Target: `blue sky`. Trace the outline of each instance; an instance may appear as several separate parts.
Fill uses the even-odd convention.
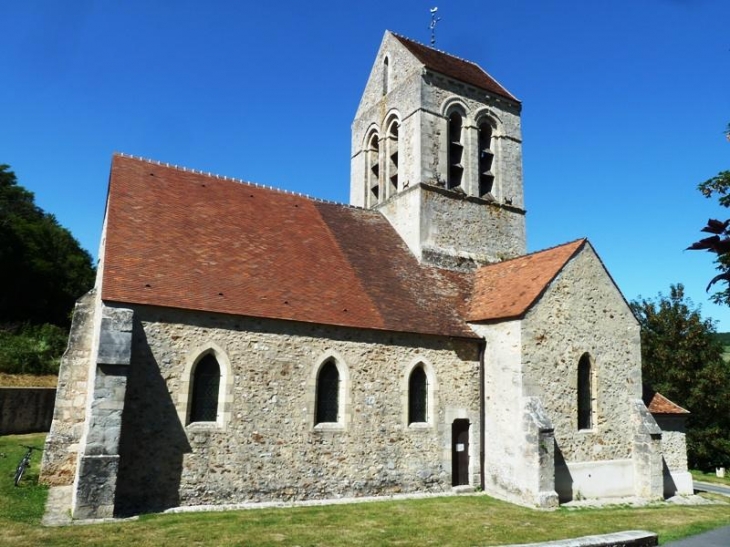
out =
[[[719,331],[730,331],[730,309],[711,305],[703,288],[714,273],[711,255],[682,250],[698,237],[707,217],[730,217],[730,212],[698,194],[696,184],[730,167],[730,145],[722,133],[730,119],[730,3],[726,0],[511,0],[507,3],[482,0],[402,0],[277,2],[137,0],[30,0],[0,3],[3,39],[0,49],[0,163],[10,164],[23,185],[34,192],[39,205],[56,216],[95,257],[98,249],[111,155],[118,151],[344,202],[348,200],[350,124],[385,29],[428,43],[429,7],[438,6],[437,48],[478,63],[523,102],[524,167],[529,251],[588,236],[627,298],[650,297],[680,281],[705,315],[718,320]]]

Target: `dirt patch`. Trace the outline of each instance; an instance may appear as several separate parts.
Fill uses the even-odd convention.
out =
[[[0,373],[0,387],[45,387],[56,388],[58,381],[57,375],[31,375],[27,374],[21,375],[13,375],[4,373]]]

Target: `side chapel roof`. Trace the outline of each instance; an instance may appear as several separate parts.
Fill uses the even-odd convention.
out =
[[[481,267],[475,271],[470,302],[465,315],[466,320],[475,322],[512,319],[521,317],[533,306],[569,260],[586,244],[587,240],[581,239],[569,243],[495,264]]]
[[[519,100],[515,97],[485,71],[475,63],[457,57],[414,41],[397,34],[392,33],[395,38],[404,46],[427,68],[460,81],[496,94],[519,103]]]
[[[360,328],[477,338],[466,322],[514,319],[523,315],[533,306],[569,260],[587,243],[584,239],[481,268],[473,272],[454,272],[420,264],[383,215],[376,211],[327,202],[256,185],[122,155],[114,155],[110,175],[101,295],[104,301],[148,305]]]
[[[670,415],[683,415],[690,414],[690,411],[686,410],[652,389],[648,386],[643,386],[643,400],[649,412],[653,414]]]

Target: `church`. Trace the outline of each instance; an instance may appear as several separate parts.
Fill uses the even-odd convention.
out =
[[[527,255],[522,169],[521,102],[478,65],[386,31],[352,124],[350,205],[339,204],[118,153],[112,159],[96,286],[76,304],[68,347],[61,364],[54,417],[43,457],[41,481],[70,489],[73,518],[90,519],[166,510],[173,507],[479,490],[514,503],[548,509],[573,499],[638,497],[648,499],[693,493],[684,440],[684,409],[642,386],[639,324],[590,242],[584,238]]]

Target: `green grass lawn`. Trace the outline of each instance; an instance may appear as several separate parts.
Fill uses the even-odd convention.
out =
[[[148,547],[162,545],[189,546],[480,546],[543,541],[631,529],[644,529],[658,533],[662,542],[730,524],[730,505],[694,506],[656,506],[644,508],[617,507],[598,509],[539,511],[516,506],[481,495],[329,506],[168,515],[147,515],[136,520],[94,525],[47,528],[40,525],[47,489],[37,485],[39,455],[34,453],[31,468],[18,489],[12,483],[15,468],[24,451],[19,444],[42,445],[43,434],[0,438],[0,485],[0,544],[4,546],[78,546],[83,545]]]

